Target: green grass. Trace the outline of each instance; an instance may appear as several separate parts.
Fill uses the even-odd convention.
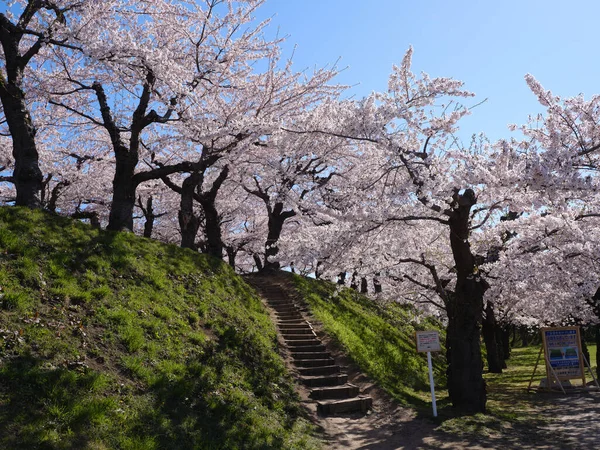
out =
[[[275,329],[256,294],[221,261],[125,233],[113,233],[91,229],[85,224],[36,211],[17,208],[0,208],[0,448],[21,449],[294,449],[318,447],[313,429],[303,417],[289,376],[277,351]]]
[[[429,387],[426,353],[416,353],[414,332],[424,330],[441,330],[441,324],[434,320],[422,317],[412,308],[394,303],[380,304],[369,299],[351,289],[340,289],[334,284],[313,279],[294,276],[294,283],[301,296],[307,301],[315,317],[320,321],[327,332],[357,365],[401,404],[421,408],[428,407]],[[438,353],[433,353],[434,375],[435,382],[440,386],[445,385],[445,349]]]

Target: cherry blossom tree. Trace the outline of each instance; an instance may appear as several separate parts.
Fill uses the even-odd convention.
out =
[[[83,4],[78,1],[20,0],[8,2],[5,13],[0,13],[0,42],[2,51],[0,55],[0,97],[3,115],[12,139],[13,173],[10,179],[16,189],[16,205],[40,207],[43,178],[39,163],[39,154],[36,144],[36,126],[31,114],[32,103],[36,100],[28,92],[31,87],[31,71],[43,65],[45,56],[49,48],[57,47],[77,49],[70,38],[68,30],[72,16]]]

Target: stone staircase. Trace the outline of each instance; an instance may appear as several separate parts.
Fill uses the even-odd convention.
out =
[[[278,332],[282,336],[294,366],[299,381],[310,390],[309,398],[316,402],[317,413],[324,415],[329,415],[341,413],[366,412],[372,407],[372,397],[360,395],[358,386],[348,383],[348,375],[344,372],[344,368],[337,364],[334,359],[318,337],[310,323],[305,319],[306,309],[290,296],[282,286],[266,277],[252,276],[245,279],[258,290],[276,315]]]

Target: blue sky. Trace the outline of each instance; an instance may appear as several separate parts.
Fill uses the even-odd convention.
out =
[[[477,108],[463,123],[460,135],[465,140],[473,133],[483,131],[493,140],[511,135],[506,126],[510,123],[524,123],[528,115],[543,111],[527,87],[523,78],[526,73],[532,73],[544,86],[559,95],[568,96],[584,93],[587,97],[600,92],[600,63],[598,59],[600,1],[515,0],[475,1],[434,0],[428,1],[380,0],[268,0],[259,13],[261,18],[272,17],[271,31],[279,28],[280,35],[289,35],[286,45],[288,53],[297,44],[294,61],[296,70],[333,63],[341,56],[340,67],[349,67],[339,77],[339,83],[356,85],[351,92],[358,96],[385,89],[391,66],[399,63],[409,45],[414,47],[413,70],[426,72],[433,76],[449,76],[465,81],[467,88],[477,94],[475,102],[488,98],[487,102]]]

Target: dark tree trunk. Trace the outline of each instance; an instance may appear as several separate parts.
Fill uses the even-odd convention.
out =
[[[181,247],[197,250],[195,242],[200,224],[200,218],[194,213],[194,193],[197,186],[202,178],[202,173],[194,172],[184,180],[180,194],[180,209],[178,213],[178,217],[181,235]]]
[[[272,209],[268,207],[268,233],[265,245],[265,262],[264,269],[278,269],[280,265],[275,261],[270,260],[277,255],[279,251],[277,244],[281,235],[283,226],[286,220],[296,215],[296,213],[292,210],[283,211],[284,205],[282,202],[277,202]]]
[[[205,230],[207,253],[220,259],[223,258],[223,246],[221,231],[221,219],[216,207],[216,198],[218,191],[228,176],[229,172],[228,166],[225,166],[220,173],[208,192],[199,193],[196,198],[202,206],[205,218]]]
[[[235,269],[235,262],[237,254],[237,250],[232,246],[227,246],[225,247],[228,259],[228,263],[231,267]]]
[[[346,273],[347,272],[340,272],[338,275],[337,284],[340,285],[345,285]]]
[[[364,294],[367,294],[368,292],[368,283],[366,278],[364,277],[361,278],[360,292]]]
[[[146,206],[143,210],[144,218],[145,216],[144,231],[143,236],[150,239],[152,237],[154,222],[156,218],[153,207],[153,197],[149,196],[146,202]],[[141,206],[141,197],[139,200]]]
[[[206,253],[221,259],[223,256],[223,245],[221,237],[221,224],[219,215],[215,203],[215,198],[203,198],[200,202],[204,212],[205,220]]]
[[[41,195],[43,176],[39,166],[39,156],[35,141],[36,130],[25,100],[25,94],[22,89],[24,71],[32,57],[38,53],[43,44],[42,37],[21,55],[22,39],[24,35],[21,27],[25,27],[42,6],[42,2],[37,2],[28,6],[19,21],[18,26],[9,21],[4,14],[0,12],[0,42],[2,46],[6,76],[0,71],[0,99],[6,120],[12,139],[13,147],[14,169],[12,179],[16,189],[16,205],[37,208],[41,207]]]
[[[510,326],[505,324],[500,327],[500,331],[502,348],[502,356],[505,361],[509,359],[511,353],[510,330]],[[506,368],[506,366],[503,367]]]
[[[354,290],[358,290],[358,275],[356,271],[354,272],[353,272],[351,280],[350,288]]]
[[[496,322],[492,304],[487,302],[482,328],[482,332],[486,348],[488,367],[489,372],[494,373],[502,373],[503,363],[503,358],[501,358],[499,350],[500,346],[497,337],[497,324]]]
[[[595,325],[595,332],[596,354],[596,360],[597,364],[596,371],[596,375],[599,379],[600,377],[600,325]]]
[[[461,195],[456,191],[453,209],[449,214],[450,241],[456,268],[457,279],[455,293],[448,296],[447,305],[448,320],[447,339],[447,354],[448,366],[447,375],[449,395],[453,405],[461,411],[470,414],[486,411],[486,385],[482,375],[483,367],[480,343],[480,322],[482,317],[484,286],[475,271],[475,260],[469,246],[469,217],[471,208],[476,202],[473,190],[468,189]]]
[[[252,256],[258,271],[262,271],[263,269],[263,264],[259,255],[255,253],[253,253]]]
[[[381,284],[379,280],[379,273],[376,273],[374,279],[373,277],[373,282],[374,292],[376,293],[380,293],[382,292],[382,288]]]
[[[138,156],[137,151],[131,152],[126,149],[122,149],[116,156],[115,174],[113,180],[113,192],[107,229],[115,231],[129,230],[133,230],[133,213],[135,204],[137,184],[134,180],[134,175],[138,160]]]
[[[529,344],[529,332],[527,328],[528,327],[522,326],[519,328],[521,339],[522,345],[523,347],[527,347]]]
[[[580,327],[581,344],[582,348],[582,353],[587,361],[588,361],[589,364],[590,360],[591,362],[589,349],[585,340],[585,334],[583,331],[583,327]]]

